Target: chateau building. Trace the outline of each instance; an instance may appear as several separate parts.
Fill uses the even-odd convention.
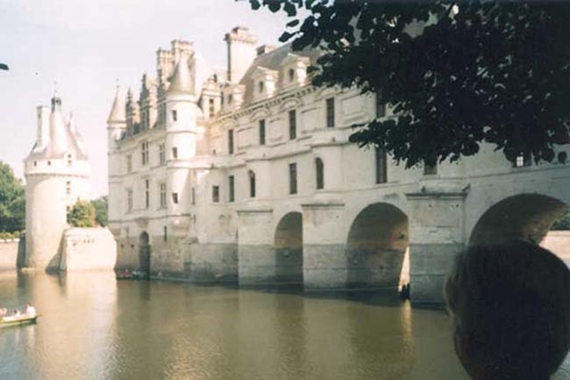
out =
[[[78,199],[89,200],[90,184],[89,179],[90,167],[82,139],[75,126],[71,117],[66,121],[62,112],[62,100],[55,94],[51,101],[51,109],[42,105],[37,108],[37,139],[30,153],[24,162],[24,173],[26,181],[26,228],[25,255],[23,266],[38,269],[59,269],[62,237],[67,227],[67,213]]]
[[[405,252],[409,252],[413,295],[418,300],[439,299],[442,281],[455,254],[470,242],[520,236],[540,241],[552,221],[567,207],[570,197],[564,189],[570,186],[567,165],[532,165],[529,157],[523,157],[514,165],[485,144],[477,156],[432,167],[403,168],[379,149],[361,149],[347,140],[354,124],[392,116],[390,108],[356,89],[318,88],[311,85],[307,68],[319,58],[316,51],[293,52],[289,44],[276,48],[256,45],[258,39],[245,28],[238,26],[225,35],[228,52],[227,71],[221,72],[211,67],[189,42],[172,40],[171,50],[157,50],[155,76],[143,75],[138,100],[129,89],[125,99],[117,91],[108,120],[109,168],[109,225],[118,242],[118,268],[138,268],[158,277],[182,278],[194,281],[228,281],[250,286],[280,283],[300,283],[307,289],[323,289],[396,287],[406,279]]]

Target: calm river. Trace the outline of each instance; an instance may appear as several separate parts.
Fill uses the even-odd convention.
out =
[[[383,296],[339,298],[197,286],[181,283],[158,282],[116,281],[113,274],[73,274],[57,277],[40,274],[0,274],[0,305],[21,308],[29,300],[42,315],[37,325],[0,329],[0,379],[190,379],[194,380],[211,379],[229,380],[376,379],[460,380],[467,378],[453,352],[449,320],[443,311],[415,309],[409,303]]]

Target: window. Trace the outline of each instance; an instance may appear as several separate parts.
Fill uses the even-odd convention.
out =
[[[523,153],[516,157],[516,159],[512,166],[515,168],[526,167],[531,166],[532,162],[531,155],[530,153]]]
[[[335,126],[335,109],[334,98],[330,98],[326,99],[326,124],[327,128],[331,128]]]
[[[264,84],[261,80],[258,84],[258,90],[260,94],[262,94],[264,90]]]
[[[209,117],[211,118],[214,116],[215,112],[215,105],[213,97],[208,99],[208,103]]]
[[[291,140],[296,139],[296,110],[292,110],[288,112],[289,118],[289,136]]]
[[[233,154],[234,152],[234,139],[233,130],[228,130],[228,152],[229,154]]]
[[[256,179],[255,174],[254,172],[250,170],[249,173],[249,180],[250,192],[250,196],[251,198],[255,198],[256,196]]]
[[[424,175],[437,175],[437,163],[433,164],[435,165],[430,165],[424,162]]]
[[[164,242],[167,242],[167,226],[163,226],[163,238]]]
[[[148,209],[149,209],[150,205],[150,180],[146,179],[145,182],[145,208]]]
[[[173,159],[177,159],[178,158],[178,154],[177,147],[173,147],[172,150],[172,157]]]
[[[159,147],[159,163],[160,165],[164,165],[166,160],[165,155],[165,144],[160,144]]]
[[[127,189],[127,211],[130,212],[132,211],[133,207],[133,193],[132,189]]]
[[[263,119],[259,121],[259,141],[260,145],[265,145],[266,139],[265,120],[266,119]]]
[[[315,160],[316,180],[316,189],[323,189],[324,187],[324,166],[323,162],[321,158],[316,158]]]
[[[192,205],[195,205],[196,203],[196,198],[195,189],[193,186],[191,189],[191,201]]]
[[[232,175],[228,177],[229,192],[228,199],[229,202],[234,202],[235,198],[235,183],[234,176]]]
[[[289,193],[292,194],[297,194],[297,168],[296,163],[293,163],[289,164],[289,185],[290,185],[289,189]]]
[[[233,99],[233,95],[231,94],[229,95],[228,96],[228,106],[231,106]]]
[[[375,106],[375,110],[376,118],[384,117],[385,115],[385,105],[382,101],[381,97],[378,93],[376,96]]]
[[[66,195],[71,195],[71,183],[70,181],[66,181]]]
[[[171,113],[172,117],[172,121],[176,122],[177,120],[177,110],[172,110]]]
[[[132,172],[132,155],[127,155],[126,159],[127,171],[128,173]]]
[[[67,156],[67,164],[68,166],[72,166],[72,156],[73,155],[69,154]]]
[[[212,189],[212,202],[217,203],[219,202],[220,192],[219,186],[213,186]]]
[[[385,149],[375,148],[375,175],[376,183],[378,184],[387,182],[387,155]]]
[[[160,183],[159,189],[160,195],[160,208],[166,208],[167,204],[166,193],[166,183]]]
[[[142,165],[144,165],[148,164],[148,142],[144,142],[142,143],[141,152],[141,157]]]
[[[178,204],[179,202],[179,200],[178,193],[174,192],[172,194],[172,200],[174,204]]]
[[[293,82],[295,76],[295,72],[294,69],[289,69],[288,74],[288,76],[289,82]]]

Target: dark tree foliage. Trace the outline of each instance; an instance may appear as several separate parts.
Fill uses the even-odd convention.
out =
[[[95,209],[92,204],[88,201],[77,200],[76,202],[68,214],[67,217],[68,222],[71,226],[76,227],[84,228],[95,227],[96,223],[95,218]]]
[[[532,154],[536,162],[566,161],[566,153],[557,150],[557,145],[569,143],[570,94],[570,3],[472,1],[453,3],[442,1],[412,3],[353,0],[249,0],[253,10],[265,5],[273,12],[284,11],[292,18],[280,41],[293,40],[293,50],[319,47],[324,53],[313,73],[314,85],[350,87],[356,86],[364,93],[375,93],[392,106],[397,117],[376,119],[359,127],[350,139],[361,146],[373,144],[390,151],[397,161],[405,161],[407,168],[423,161],[431,165],[446,159],[454,160],[476,154],[483,142],[491,144],[513,162],[517,156]]]
[[[95,219],[98,225],[103,227],[107,226],[108,222],[108,196],[104,196],[97,199],[91,201],[91,205],[95,208]]]
[[[0,161],[0,232],[7,232],[11,233],[21,231],[25,228],[25,190],[20,180],[15,177],[11,167]]]
[[[570,211],[569,211],[563,215],[555,221],[551,228],[551,230],[570,230]]]

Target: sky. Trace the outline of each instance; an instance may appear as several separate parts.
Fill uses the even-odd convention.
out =
[[[274,14],[265,9],[253,11],[246,0],[0,0],[0,62],[10,65],[10,71],[0,71],[0,160],[9,164],[19,178],[23,178],[23,161],[30,151],[36,139],[36,106],[49,105],[56,86],[62,100],[64,115],[72,113],[77,128],[85,140],[92,169],[92,198],[107,195],[107,140],[106,121],[113,101],[117,79],[123,94],[129,86],[138,95],[143,73],[155,74],[155,52],[159,47],[169,49],[171,39],[193,40],[195,47],[211,65],[226,67],[226,46],[223,35],[236,25],[247,26],[259,39],[259,44],[277,44],[287,18],[281,14]]]

